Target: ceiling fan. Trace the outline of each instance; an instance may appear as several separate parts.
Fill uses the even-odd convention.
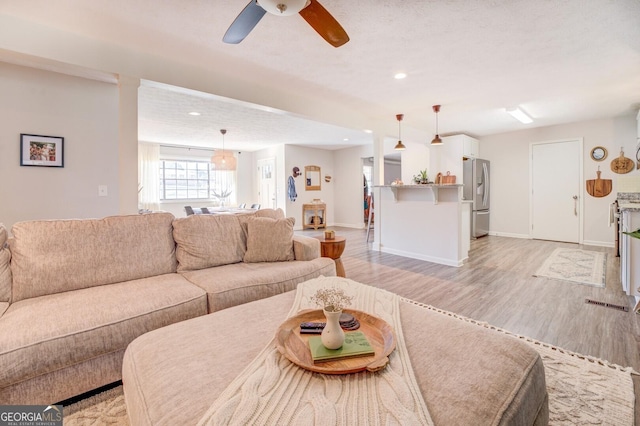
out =
[[[279,16],[288,16],[299,13],[315,31],[334,47],[339,47],[349,41],[349,37],[343,28],[327,10],[317,0],[251,0],[230,26],[223,37],[224,43],[238,44],[248,35],[267,12]]]

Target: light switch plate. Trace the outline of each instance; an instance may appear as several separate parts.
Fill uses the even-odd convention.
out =
[[[108,190],[107,185],[99,185],[98,188],[98,196],[100,197],[104,197],[108,196]]]

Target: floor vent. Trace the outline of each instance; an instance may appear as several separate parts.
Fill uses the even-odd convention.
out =
[[[630,307],[626,306],[613,304],[594,300],[590,299],[585,299],[585,303],[590,304],[606,307],[626,312],[628,312]]]

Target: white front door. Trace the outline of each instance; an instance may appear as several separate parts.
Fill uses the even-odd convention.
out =
[[[571,140],[543,143],[535,143],[531,145],[531,235],[533,239],[539,239],[577,243],[581,242],[581,232],[582,202],[581,197],[582,191],[582,139]]]
[[[259,159],[257,163],[258,164],[259,196],[261,208],[270,208],[275,209],[277,208],[276,201],[276,193],[275,158]]]

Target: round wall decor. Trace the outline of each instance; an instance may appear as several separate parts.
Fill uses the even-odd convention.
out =
[[[607,156],[607,149],[601,146],[595,146],[591,151],[591,158],[595,161],[603,161]]]

